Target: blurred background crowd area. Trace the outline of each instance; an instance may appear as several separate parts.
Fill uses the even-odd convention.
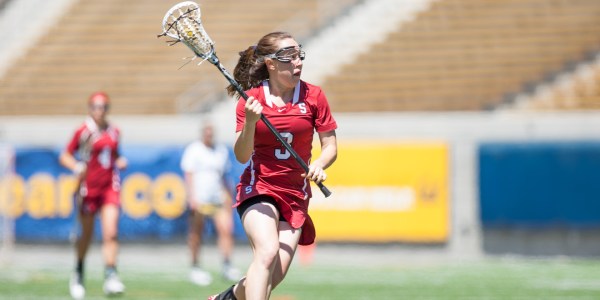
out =
[[[323,87],[339,125],[340,159],[329,173],[334,199],[314,199],[316,221],[325,242],[379,242],[433,244],[456,254],[502,253],[600,255],[600,191],[598,185],[600,162],[600,1],[592,0],[264,0],[258,1],[200,0],[203,26],[215,43],[216,53],[228,70],[233,70],[239,53],[270,31],[291,31],[307,52],[302,79]],[[23,203],[27,203],[35,166],[19,167],[19,155],[32,155],[31,147],[48,147],[54,155],[86,113],[85,101],[92,91],[102,90],[112,95],[111,114],[123,128],[125,144],[150,144],[175,157],[175,165],[182,145],[197,137],[200,120],[209,118],[221,125],[220,139],[231,143],[235,101],[225,95],[226,80],[207,62],[198,67],[199,58],[184,66],[193,54],[183,45],[168,46],[168,39],[158,38],[164,13],[178,1],[127,0],[1,0],[0,11],[0,140],[17,150],[14,168],[23,180]],[[40,238],[29,234],[40,220],[29,208],[11,216],[16,220],[16,240]],[[349,216],[367,219],[370,229],[341,222]],[[137,171],[155,176],[161,172],[140,162]],[[56,209],[53,218],[67,218],[72,212]],[[148,148],[126,148],[134,158]],[[55,178],[65,170],[50,172]],[[176,149],[161,149],[174,144]]]
[[[600,5],[594,0],[415,0],[408,1],[354,0],[311,0],[305,1],[265,0],[257,1],[208,0],[200,2],[204,27],[216,44],[217,54],[230,71],[235,64],[238,52],[255,43],[266,32],[281,30],[292,32],[307,50],[306,79],[324,87],[335,112],[396,111],[473,111],[507,109],[549,110],[577,110],[596,109],[600,106],[598,85],[600,28],[598,24]],[[2,17],[1,73],[0,110],[2,115],[25,115],[80,114],[86,112],[81,103],[93,90],[107,90],[116,99],[112,114],[174,114],[202,112],[224,98],[224,81],[212,71],[188,66],[178,69],[184,62],[180,58],[192,56],[184,46],[168,47],[165,40],[158,40],[155,36],[163,31],[160,24],[165,11],[178,1],[59,0],[50,2],[30,0],[3,0],[0,5]]]

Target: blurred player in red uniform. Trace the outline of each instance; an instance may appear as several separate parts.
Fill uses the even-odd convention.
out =
[[[73,298],[80,299],[85,296],[84,279],[84,261],[93,236],[95,215],[100,214],[102,237],[102,251],[105,264],[105,279],[103,289],[106,295],[122,294],[126,288],[118,277],[116,269],[116,262],[118,250],[118,223],[120,208],[120,180],[118,170],[126,168],[127,160],[118,153],[120,134],[119,129],[109,123],[106,118],[109,106],[109,96],[102,92],[96,92],[90,96],[88,104],[89,116],[85,121],[75,132],[67,146],[60,156],[60,163],[65,167],[73,171],[78,180],[78,188],[75,194],[78,205],[79,221],[81,225],[81,234],[77,238],[76,248],[77,262],[76,269],[70,280],[70,293]]]
[[[298,244],[305,245],[313,244],[315,237],[314,226],[307,212],[311,193],[309,181],[321,182],[326,179],[325,169],[335,161],[337,154],[336,129],[337,125],[331,114],[327,99],[320,88],[300,80],[304,52],[292,36],[283,32],[273,32],[262,37],[256,46],[252,46],[240,53],[240,58],[233,75],[247,92],[249,100],[240,99],[236,109],[237,121],[234,151],[237,159],[243,163],[249,162],[237,187],[238,191],[236,206],[254,254],[245,278],[223,292],[208,299],[268,299],[272,290],[284,279],[293,258]],[[273,125],[309,166],[309,170],[306,174],[301,166],[278,141],[263,122],[259,122],[261,114],[265,115]],[[311,151],[314,131],[317,131],[321,147],[321,155],[311,162]],[[231,86],[227,89],[231,95],[236,95],[235,89]]]

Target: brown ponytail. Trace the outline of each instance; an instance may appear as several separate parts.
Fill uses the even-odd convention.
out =
[[[256,86],[263,80],[267,78],[260,77],[262,78],[256,78],[255,73],[257,68],[263,67],[263,68],[266,73],[266,68],[264,68],[264,62],[260,63],[258,58],[255,53],[256,46],[249,46],[246,50],[239,52],[240,57],[236,66],[234,70],[233,75],[236,80],[240,85],[244,91]],[[227,88],[227,92],[229,96],[241,97],[237,91],[233,85],[229,85]],[[268,72],[266,76],[268,79]]]
[[[293,38],[291,34],[284,32],[272,32],[262,37],[257,44],[258,45],[248,47],[246,50],[239,52],[240,57],[232,75],[240,85],[244,91],[259,86],[261,82],[269,78],[269,74],[264,61],[264,56],[270,54],[275,53],[278,49],[278,43],[280,39]],[[227,88],[227,95],[238,98],[241,96],[233,85],[229,85]]]

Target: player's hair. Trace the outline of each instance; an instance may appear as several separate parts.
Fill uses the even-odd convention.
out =
[[[286,32],[271,32],[260,39],[257,44],[249,47],[243,51],[239,52],[240,58],[234,70],[233,75],[235,79],[241,86],[245,90],[259,86],[261,82],[269,78],[269,74],[264,61],[264,56],[275,53],[278,49],[278,41],[289,38],[293,39],[292,35]],[[227,92],[229,96],[241,97],[234,86],[231,85],[227,87]]]
[[[96,100],[101,100],[106,104],[108,105],[110,102],[110,98],[107,93],[106,93],[102,91],[98,91],[91,94],[88,99],[88,105],[92,105]]]

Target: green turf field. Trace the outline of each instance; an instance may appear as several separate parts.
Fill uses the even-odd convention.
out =
[[[307,266],[295,264],[283,285],[277,288],[271,299],[289,300],[300,299],[505,299],[600,299],[600,260],[554,259],[535,260],[519,258],[508,259],[492,258],[474,262],[459,263],[451,261],[402,265],[395,262],[389,266],[381,265],[374,267],[370,266],[314,264]],[[120,275],[127,286],[126,294],[120,299],[204,299],[211,293],[226,288],[228,283],[219,280],[204,288],[197,287],[186,281],[185,273],[155,270],[146,272],[142,270],[123,267]],[[14,265],[0,270],[0,299],[68,299],[67,283],[68,269],[32,268],[25,271]],[[87,275],[87,299],[103,299],[100,271]]]

